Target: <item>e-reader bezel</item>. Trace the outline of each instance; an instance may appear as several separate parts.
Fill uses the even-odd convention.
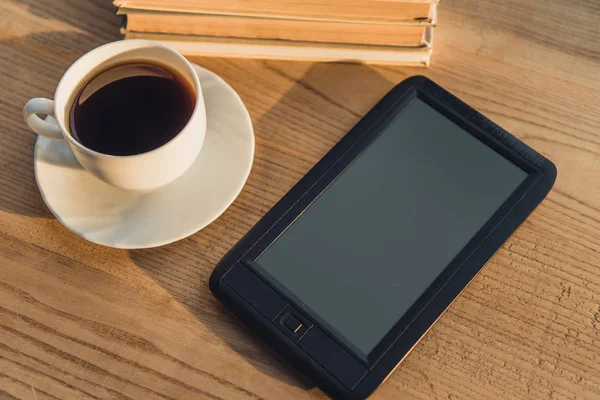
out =
[[[294,186],[227,254],[216,267],[210,279],[210,286],[215,296],[242,318],[245,322],[304,374],[316,382],[322,389],[335,398],[365,398],[386,378],[514,231],[546,196],[556,179],[556,168],[551,162],[442,88],[425,77],[418,76],[407,79],[395,87]],[[283,295],[284,290],[258,267],[255,262],[260,256],[327,188],[395,120],[416,97],[421,100],[482,142],[528,173],[527,177],[413,305],[369,354],[363,354],[327,328],[327,324],[305,307],[296,299]],[[343,366],[334,366],[336,378],[319,362],[302,350],[299,344],[303,339],[290,334],[277,323],[278,313],[271,322],[256,310],[270,302],[269,308],[282,300],[288,304],[280,311],[292,309],[301,319],[323,331],[368,370],[359,380],[355,372],[349,381],[338,377],[346,373]],[[235,265],[242,265],[257,275],[256,287],[265,285],[277,292],[277,301],[261,298],[262,292],[248,293],[253,299],[244,298],[245,289],[236,291],[222,280]]]

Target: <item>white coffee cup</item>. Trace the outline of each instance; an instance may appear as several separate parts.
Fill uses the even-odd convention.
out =
[[[53,100],[42,98],[35,98],[28,101],[23,110],[25,121],[34,132],[47,138],[66,141],[73,153],[85,169],[106,183],[128,190],[151,190],[167,184],[182,175],[192,164],[197,157],[203,145],[206,129],[206,112],[200,82],[191,64],[178,52],[162,44],[144,40],[124,40],[103,45],[85,54],[71,65],[59,81]],[[117,156],[100,153],[88,148],[76,140],[69,131],[67,123],[72,100],[83,84],[94,75],[114,65],[142,60],[168,66],[189,82],[189,86],[194,89],[196,101],[193,112],[186,126],[169,142],[153,150],[144,153],[128,156]],[[45,119],[40,118],[37,114],[47,115]]]

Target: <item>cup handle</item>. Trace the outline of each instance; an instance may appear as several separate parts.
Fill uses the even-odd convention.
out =
[[[63,140],[63,135],[54,117],[54,101],[44,98],[33,98],[28,101],[24,107],[23,112],[25,123],[37,134],[53,140]],[[37,114],[46,114],[46,119],[40,118]]]

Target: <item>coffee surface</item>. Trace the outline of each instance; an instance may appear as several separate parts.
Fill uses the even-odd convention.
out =
[[[169,142],[185,127],[193,112],[196,100],[193,90],[185,80],[175,72],[161,66],[147,63],[136,62],[114,66],[95,75],[82,86],[73,100],[69,115],[70,131],[74,138],[85,146],[95,151],[110,155],[124,156],[140,154],[153,150]]]

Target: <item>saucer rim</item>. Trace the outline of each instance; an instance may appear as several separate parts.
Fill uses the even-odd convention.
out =
[[[222,208],[200,225],[175,237],[160,241],[152,242],[145,244],[122,245],[98,241],[87,237],[85,233],[74,230],[54,211],[48,202],[40,184],[38,177],[38,153],[37,148],[41,140],[50,140],[38,135],[34,148],[33,162],[34,166],[34,175],[39,192],[46,206],[63,227],[80,237],[92,243],[108,247],[127,250],[144,249],[154,248],[170,244],[192,236],[212,223],[222,215],[233,203],[239,196],[246,184],[254,164],[256,141],[253,124],[248,109],[235,89],[216,73],[195,63],[190,63],[198,74],[198,70],[209,73],[215,78],[234,95],[242,109],[248,126],[251,142],[249,147],[250,153],[250,162],[243,177],[239,181],[239,186],[228,202],[223,204]],[[152,190],[155,191],[164,190],[164,187]],[[104,183],[95,177],[99,183]],[[202,149],[198,156],[202,156]],[[202,87],[202,80],[199,85]],[[204,101],[206,105],[206,97]]]

